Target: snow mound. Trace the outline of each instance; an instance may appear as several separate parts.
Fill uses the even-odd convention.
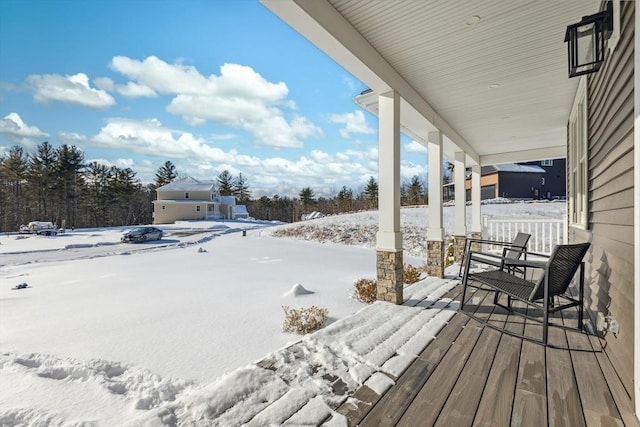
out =
[[[315,292],[305,289],[301,284],[297,283],[293,285],[293,286],[290,290],[283,294],[283,296],[294,296],[292,297],[303,295],[312,294]]]

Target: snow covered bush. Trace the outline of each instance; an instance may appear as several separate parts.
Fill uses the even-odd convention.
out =
[[[377,281],[370,279],[360,279],[355,282],[355,296],[359,301],[367,304],[371,304],[377,300]]]
[[[411,284],[415,283],[420,280],[421,271],[417,268],[410,264],[404,264],[403,271],[403,284]]]
[[[284,331],[301,334],[305,334],[322,328],[326,323],[328,312],[327,308],[319,308],[314,305],[308,308],[292,309],[286,306],[282,306],[285,313],[285,320],[283,326]]]

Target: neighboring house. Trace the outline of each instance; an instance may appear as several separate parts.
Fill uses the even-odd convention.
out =
[[[548,159],[539,161],[520,163],[523,165],[531,165],[538,166],[545,170],[544,181],[541,182],[540,189],[540,197],[544,199],[564,199],[567,193],[566,168],[566,158],[558,158],[556,159]]]
[[[157,189],[157,200],[153,201],[154,206],[153,219],[153,224],[165,224],[172,223],[178,220],[232,219],[249,218],[245,205],[236,205],[236,200],[234,196],[218,196],[214,181],[201,181],[188,177],[170,183]]]
[[[465,169],[471,166],[472,182],[471,221],[467,220],[464,188],[455,188],[454,242],[463,242],[467,235],[481,233],[481,166],[567,158],[568,242],[591,242],[586,258],[586,305],[591,318],[605,317],[615,328],[604,334],[605,352],[615,371],[604,375],[620,377],[629,401],[640,415],[640,123],[640,73],[635,73],[640,36],[635,27],[640,18],[636,1],[533,1],[523,0],[472,2],[356,2],[349,0],[306,1],[300,0],[260,0],[265,5],[332,58],[370,89],[356,97],[357,104],[378,117],[378,147],[379,191],[379,225],[376,237],[378,298],[399,304],[403,302],[402,270],[403,254],[399,201],[400,197],[401,131],[428,149],[429,191],[429,215],[427,233],[427,271],[432,275],[443,275],[442,263],[444,246],[442,164],[445,159],[455,163],[456,182],[465,181]],[[567,55],[566,28],[583,28],[578,39],[586,42],[597,27],[578,24],[583,17],[598,16],[611,5],[613,25],[605,35]],[[596,72],[569,79],[567,58],[594,53],[601,44],[605,49],[601,66],[586,65],[579,71],[589,68]]]
[[[491,199],[500,197],[504,198],[525,200],[530,199],[536,200],[541,199],[564,199],[566,195],[566,159],[553,159],[515,164],[511,163],[488,166],[481,166],[481,200]],[[453,200],[455,189],[454,183],[445,184],[444,200]],[[466,178],[466,199],[471,201],[471,172],[467,169]],[[455,179],[454,173],[451,179]]]
[[[541,186],[545,180],[545,171],[541,167],[532,165],[508,164],[502,164],[493,166],[482,166],[481,171],[481,199],[490,199],[500,197],[514,199],[541,199]],[[471,175],[469,171],[466,181],[466,186],[467,200],[471,200]]]

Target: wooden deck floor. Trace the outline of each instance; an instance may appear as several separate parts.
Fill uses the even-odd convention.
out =
[[[555,327],[549,328],[549,344],[556,347],[548,347],[503,333],[482,324],[462,313],[457,313],[448,324],[399,378],[393,378],[397,382],[381,396],[364,386],[352,396],[359,402],[351,401],[342,405],[337,411],[347,416],[350,426],[547,426],[640,426],[633,412],[630,398],[613,370],[598,338],[592,335]],[[477,291],[472,298],[476,315],[513,331],[541,337],[540,325],[494,307],[486,291]],[[577,313],[573,312],[554,319],[568,326],[577,326]],[[449,296],[458,299],[460,290],[456,288]]]

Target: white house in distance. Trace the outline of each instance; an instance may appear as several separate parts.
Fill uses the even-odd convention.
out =
[[[157,189],[157,200],[153,201],[154,207],[153,214],[154,224],[168,224],[180,220],[232,219],[245,219],[249,217],[247,209],[244,205],[237,205],[235,196],[220,196],[215,188],[215,181],[200,181],[191,177],[186,177],[172,182]]]

